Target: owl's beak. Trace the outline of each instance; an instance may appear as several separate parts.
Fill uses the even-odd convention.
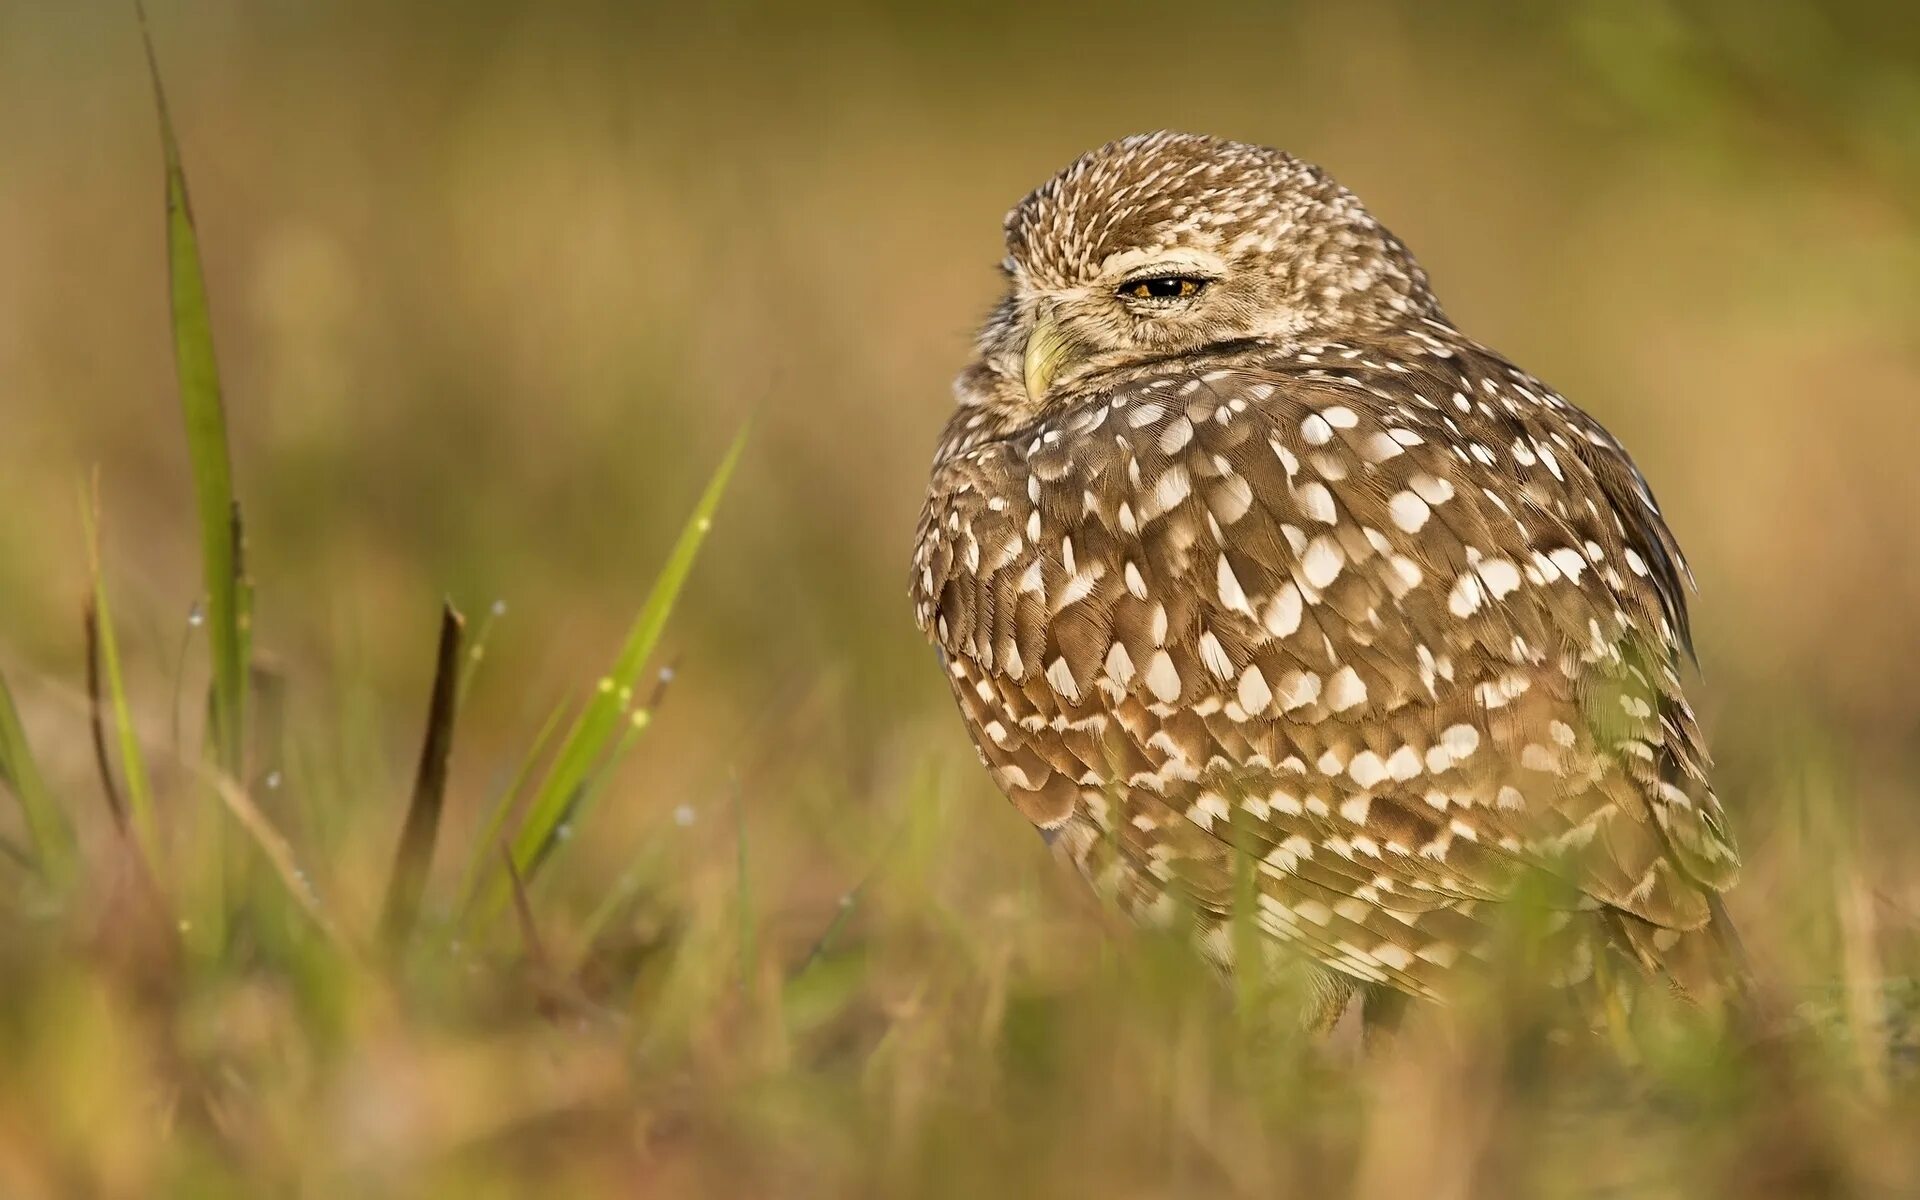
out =
[[[1030,401],[1035,404],[1042,403],[1051,384],[1061,371],[1082,353],[1081,347],[1061,329],[1050,307],[1042,307],[1025,345],[1023,366],[1025,387]]]

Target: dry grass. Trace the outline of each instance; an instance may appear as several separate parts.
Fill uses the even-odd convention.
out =
[[[402,6],[155,5],[155,30],[193,189],[254,587],[243,759],[228,773],[203,721],[219,655],[188,615],[213,581],[170,346],[161,166],[136,25],[111,5],[0,15],[0,110],[33,117],[0,124],[0,522],[0,849],[0,1194],[1490,1196],[1906,1195],[1920,1189],[1914,1011],[1920,1010],[1920,682],[1920,499],[1907,466],[1920,424],[1917,36],[1896,6],[1690,5],[1203,7],[1170,31],[1168,9],[645,9],[587,2],[411,13]],[[1592,408],[1634,448],[1696,560],[1705,714],[1750,867],[1733,910],[1770,986],[1806,1028],[1757,1049],[1654,1006],[1619,1046],[1554,1036],[1525,987],[1414,1024],[1391,1053],[1351,1062],[1271,1028],[1167,940],[1117,930],[1049,860],[975,766],[903,601],[904,554],[947,381],[991,292],[996,214],[1069,154],[1116,133],[1165,124],[1277,141],[1330,164],[1422,253],[1455,317]],[[473,615],[439,835],[412,937],[395,956],[378,936],[433,691],[436,605],[447,592]],[[696,565],[669,552],[714,464],[750,412],[758,424]],[[88,717],[96,709],[118,792],[148,791],[154,830],[128,840],[103,799]],[[648,726],[559,723],[531,754],[555,704],[592,705],[616,655],[611,704],[644,707]],[[505,867],[489,814],[512,791],[542,816]],[[91,701],[80,610],[89,595],[118,636]],[[72,496],[99,465],[101,572]],[[644,604],[670,558],[685,591]]]

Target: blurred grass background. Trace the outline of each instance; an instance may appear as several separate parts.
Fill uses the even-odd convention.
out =
[[[1122,133],[1174,126],[1276,144],[1326,165],[1416,249],[1454,319],[1594,411],[1635,451],[1696,567],[1701,708],[1750,866],[1733,911],[1774,975],[1807,990],[1916,963],[1920,778],[1920,20],[1897,2],[1052,5],[473,3],[460,6],[157,0],[150,10],[199,219],[257,598],[267,809],[347,927],[369,927],[390,865],[425,709],[439,596],[496,619],[460,725],[433,905],[444,909],[476,827],[551,707],[600,675],[713,464],[750,413],[758,425],[668,637],[677,677],[658,715],[534,899],[556,953],[626,870],[644,895],[616,956],[590,969],[591,1018],[542,983],[436,962],[399,990],[328,958],[293,918],[258,921],[245,950],[180,977],[73,950],[87,921],[13,921],[1,939],[0,1190],[10,1195],[240,1191],[674,1194],[1271,1194],[1812,1194],[1920,1188],[1914,1098],[1876,1094],[1852,1059],[1785,1108],[1668,1058],[1682,1119],[1623,1105],[1554,1126],[1506,1042],[1434,1045],[1353,1077],[1242,1044],[1179,953],[1110,931],[979,772],[904,598],[907,548],[950,381],[995,290],[1001,213],[1075,153]],[[89,587],[75,483],[100,468],[108,575],[137,719],[154,747],[197,746],[205,648],[187,624],[202,585],[167,333],[159,154],[137,27],[125,5],[10,2],[0,9],[0,657],[35,750],[98,855],[107,838],[87,734],[80,604]],[[832,948],[799,970],[864,879]]]

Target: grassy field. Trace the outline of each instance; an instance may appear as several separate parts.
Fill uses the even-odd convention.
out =
[[[135,17],[120,5],[0,6],[0,259],[0,1196],[1906,1196],[1920,1185],[1920,482],[1920,26],[1894,5],[1592,4],[1065,6],[478,4],[155,4],[151,24],[179,153],[167,149]],[[1700,705],[1748,868],[1730,903],[1768,996],[1794,1029],[1759,1046],[1654,1003],[1614,1039],[1568,1035],[1522,976],[1447,1014],[1419,1012],[1388,1051],[1363,1056],[1277,1028],[1258,989],[1224,989],[1179,940],[1120,929],[1048,855],[979,769],[904,600],[907,546],[950,379],[992,294],[1000,213],[1075,152],[1120,133],[1163,125],[1273,142],[1328,164],[1421,254],[1453,316],[1596,412],[1636,452],[1695,562]]]

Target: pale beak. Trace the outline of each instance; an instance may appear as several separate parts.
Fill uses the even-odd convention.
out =
[[[1023,367],[1025,388],[1032,403],[1038,404],[1043,401],[1051,384],[1064,368],[1080,355],[1082,349],[1059,326],[1050,307],[1043,307],[1025,345]]]

